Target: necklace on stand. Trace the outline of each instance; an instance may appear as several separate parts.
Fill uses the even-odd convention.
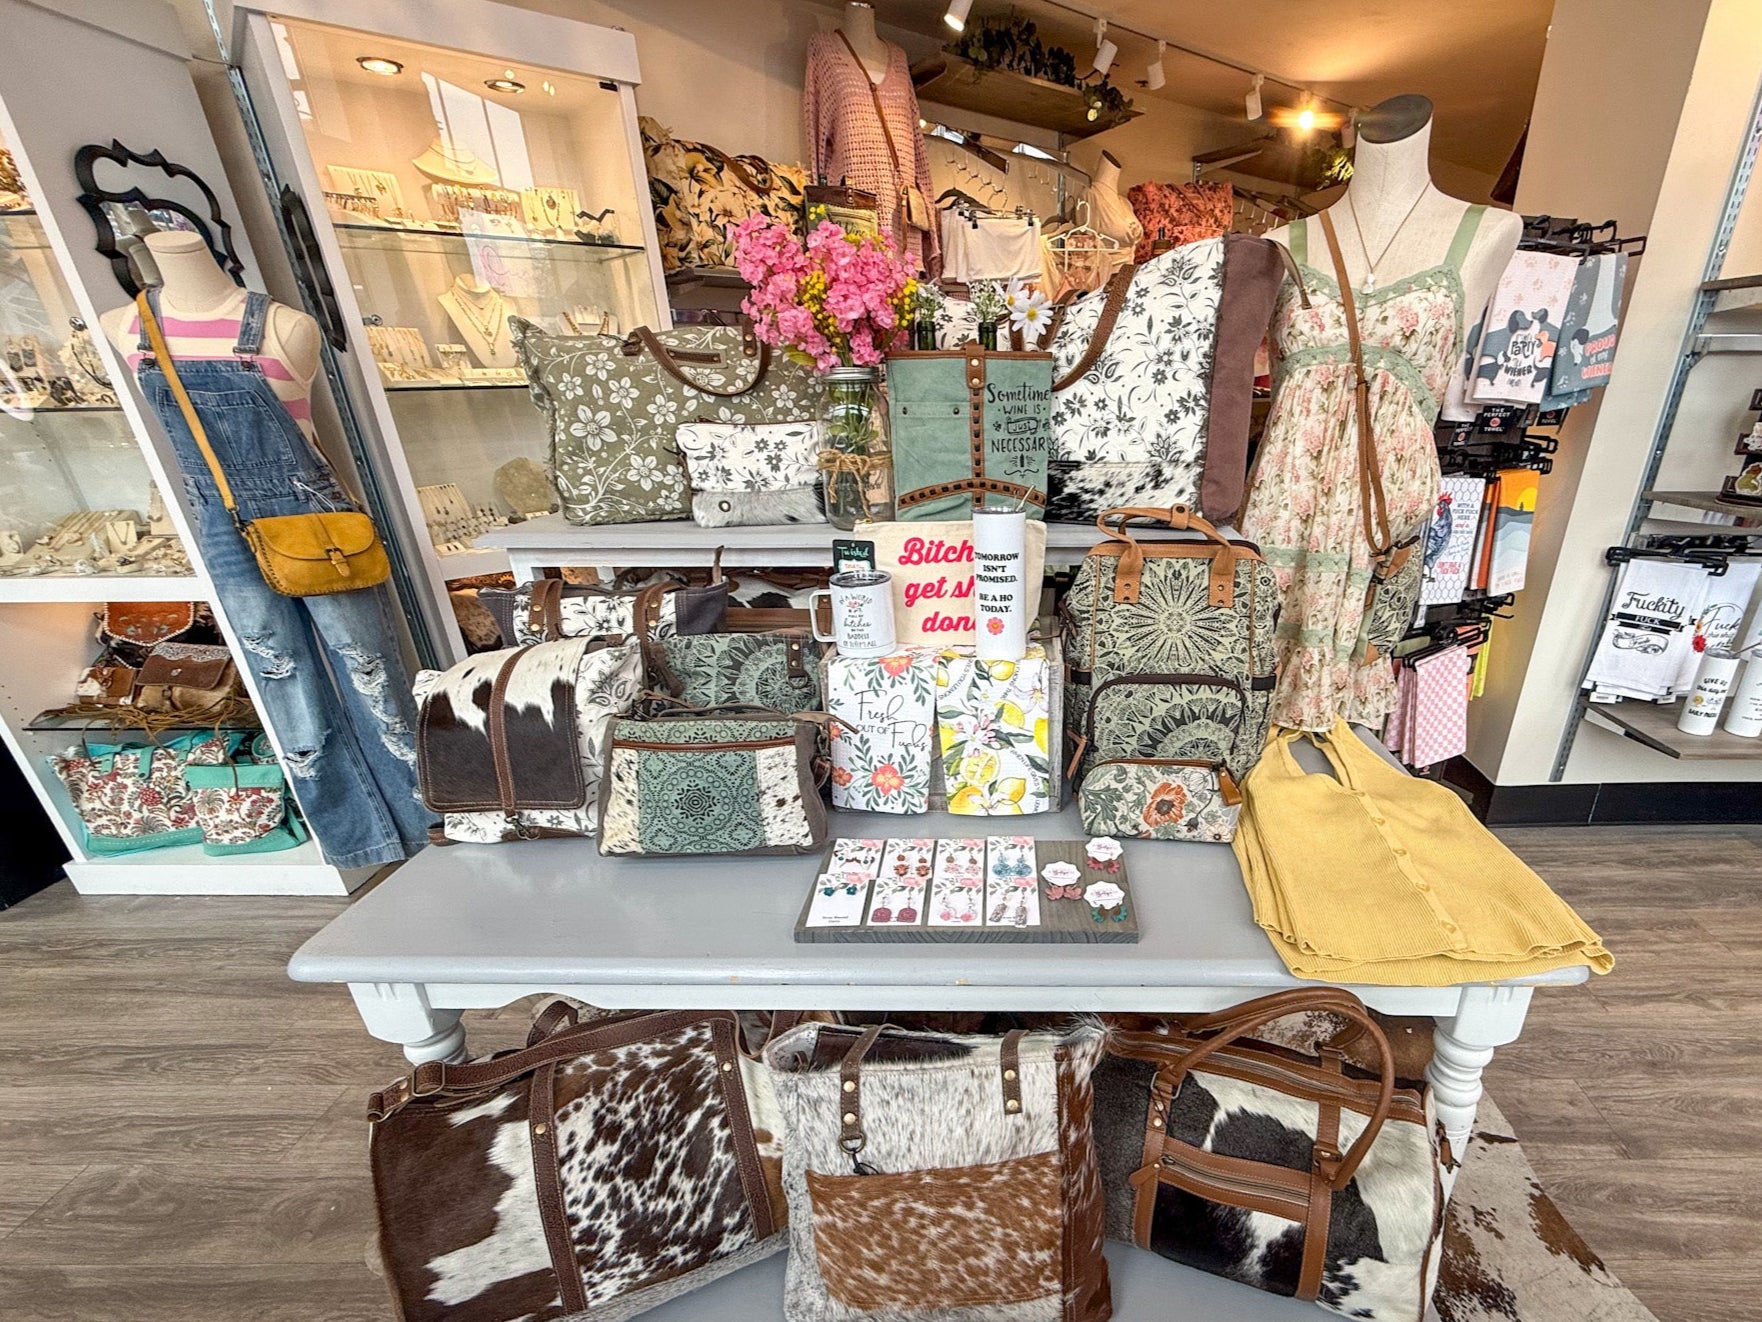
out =
[[[484,299],[483,310],[477,305],[475,297],[456,284],[454,291],[455,303],[465,317],[467,325],[484,340],[489,351],[493,354],[505,323],[503,300],[493,287],[487,290]]]
[[[1368,271],[1360,292],[1366,294],[1373,292],[1378,286],[1377,270],[1429,191],[1429,187],[1422,188],[1407,212],[1377,256],[1372,258],[1349,190],[1346,198],[1348,209],[1368,267]]]

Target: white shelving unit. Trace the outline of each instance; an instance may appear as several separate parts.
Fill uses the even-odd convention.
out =
[[[487,363],[439,297],[466,276],[497,292],[500,309],[559,330],[583,308],[610,313],[618,331],[671,325],[637,123],[634,89],[640,80],[635,40],[628,32],[472,0],[238,0],[231,46],[272,171],[272,188],[298,194],[311,221],[310,270],[331,287],[337,334],[348,346],[333,362],[360,430],[381,507],[388,511],[402,576],[437,662],[449,665],[467,653],[448,599],[449,581],[509,569],[508,555],[487,542],[471,552],[441,553],[426,526],[419,487],[452,484],[471,508],[497,507],[494,472],[512,458],[548,461],[548,429],[524,385],[472,378]],[[442,183],[415,166],[431,142],[476,158],[491,207],[527,190],[571,192],[588,215],[611,209],[605,243],[580,241],[573,227],[459,216],[457,232],[426,227],[454,224]],[[416,381],[388,380],[375,365],[369,329],[397,327],[430,358]],[[358,224],[337,191],[339,181],[371,177],[380,221]],[[461,375],[436,346],[466,345],[476,362]],[[504,326],[498,343],[508,364],[514,362]]]
[[[205,601],[212,606],[222,633],[237,655],[238,643],[213,586],[201,568],[174,452],[134,387],[125,363],[99,333],[96,347],[119,399],[111,408],[48,410],[33,420],[0,419],[0,428],[36,426],[34,441],[0,446],[0,470],[12,460],[27,464],[27,492],[38,498],[51,478],[67,486],[67,508],[145,508],[152,488],[164,494],[169,518],[196,567],[191,576],[0,576],[0,740],[18,761],[73,856],[65,871],[78,891],[95,894],[348,894],[372,875],[372,869],[341,870],[327,863],[315,838],[291,850],[261,855],[208,856],[196,845],[117,856],[98,856],[85,849],[80,823],[45,757],[81,742],[80,730],[34,728],[38,714],[71,702],[74,682],[96,652],[94,618],[106,601]],[[174,11],[157,0],[107,8],[103,23],[20,0],[0,0],[0,26],[10,49],[31,51],[31,58],[0,60],[0,142],[11,150],[35,207],[29,236],[9,244],[23,252],[29,287],[64,334],[69,316],[97,328],[100,314],[127,301],[106,258],[95,250],[93,223],[79,205],[72,160],[77,147],[119,140],[139,152],[156,151],[196,171],[221,199],[250,278],[255,268],[206,118],[190,78],[188,49]],[[187,196],[161,175],[163,195]],[[0,300],[0,333],[6,332],[8,304]],[[81,428],[75,439],[65,429],[72,420]],[[21,517],[9,506],[8,524]]]

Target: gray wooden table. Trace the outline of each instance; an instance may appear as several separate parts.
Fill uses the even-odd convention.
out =
[[[354,903],[293,955],[289,968],[294,980],[347,984],[370,1034],[401,1045],[410,1061],[464,1058],[463,1010],[498,1007],[534,993],[564,994],[607,1008],[1196,1012],[1219,1009],[1273,990],[1298,986],[1255,923],[1232,851],[1222,845],[1125,842],[1143,937],[1137,945],[797,945],[791,932],[819,856],[679,859],[602,858],[591,840],[550,840],[498,845],[431,847]],[[1480,1075],[1497,1047],[1517,1040],[1535,987],[1582,983],[1588,972],[1580,966],[1507,983],[1443,987],[1353,987],[1366,1003],[1389,1014],[1434,1016],[1438,1025],[1430,1077],[1440,1117],[1457,1151],[1464,1151],[1482,1088]],[[834,836],[960,836],[983,832],[985,822],[941,814],[906,818],[837,812],[831,815]],[[1011,826],[1051,840],[1084,837],[1074,808],[1063,813],[1012,820]]]

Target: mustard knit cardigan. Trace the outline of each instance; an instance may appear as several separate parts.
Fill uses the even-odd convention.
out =
[[[1600,974],[1614,963],[1598,937],[1544,881],[1481,825],[1451,790],[1392,768],[1340,721],[1331,733],[1278,730],[1242,787],[1244,805],[1233,844],[1260,924],[1294,975],[1336,982],[1432,986],[1515,978],[1581,962]],[[1335,776],[1305,773],[1291,754],[1293,742],[1310,737],[1331,763]]]

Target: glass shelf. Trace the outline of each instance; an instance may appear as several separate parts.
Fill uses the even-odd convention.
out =
[[[418,381],[381,382],[388,393],[411,392],[505,390],[527,391],[531,387],[525,382],[479,382],[460,380]]]
[[[577,239],[443,230],[412,229],[397,226],[338,223],[339,243],[346,250],[356,247],[422,252],[449,249],[463,256],[471,243],[516,247],[537,247],[560,250],[560,256],[611,258],[643,253],[647,250],[639,245],[616,243],[596,243]]]

